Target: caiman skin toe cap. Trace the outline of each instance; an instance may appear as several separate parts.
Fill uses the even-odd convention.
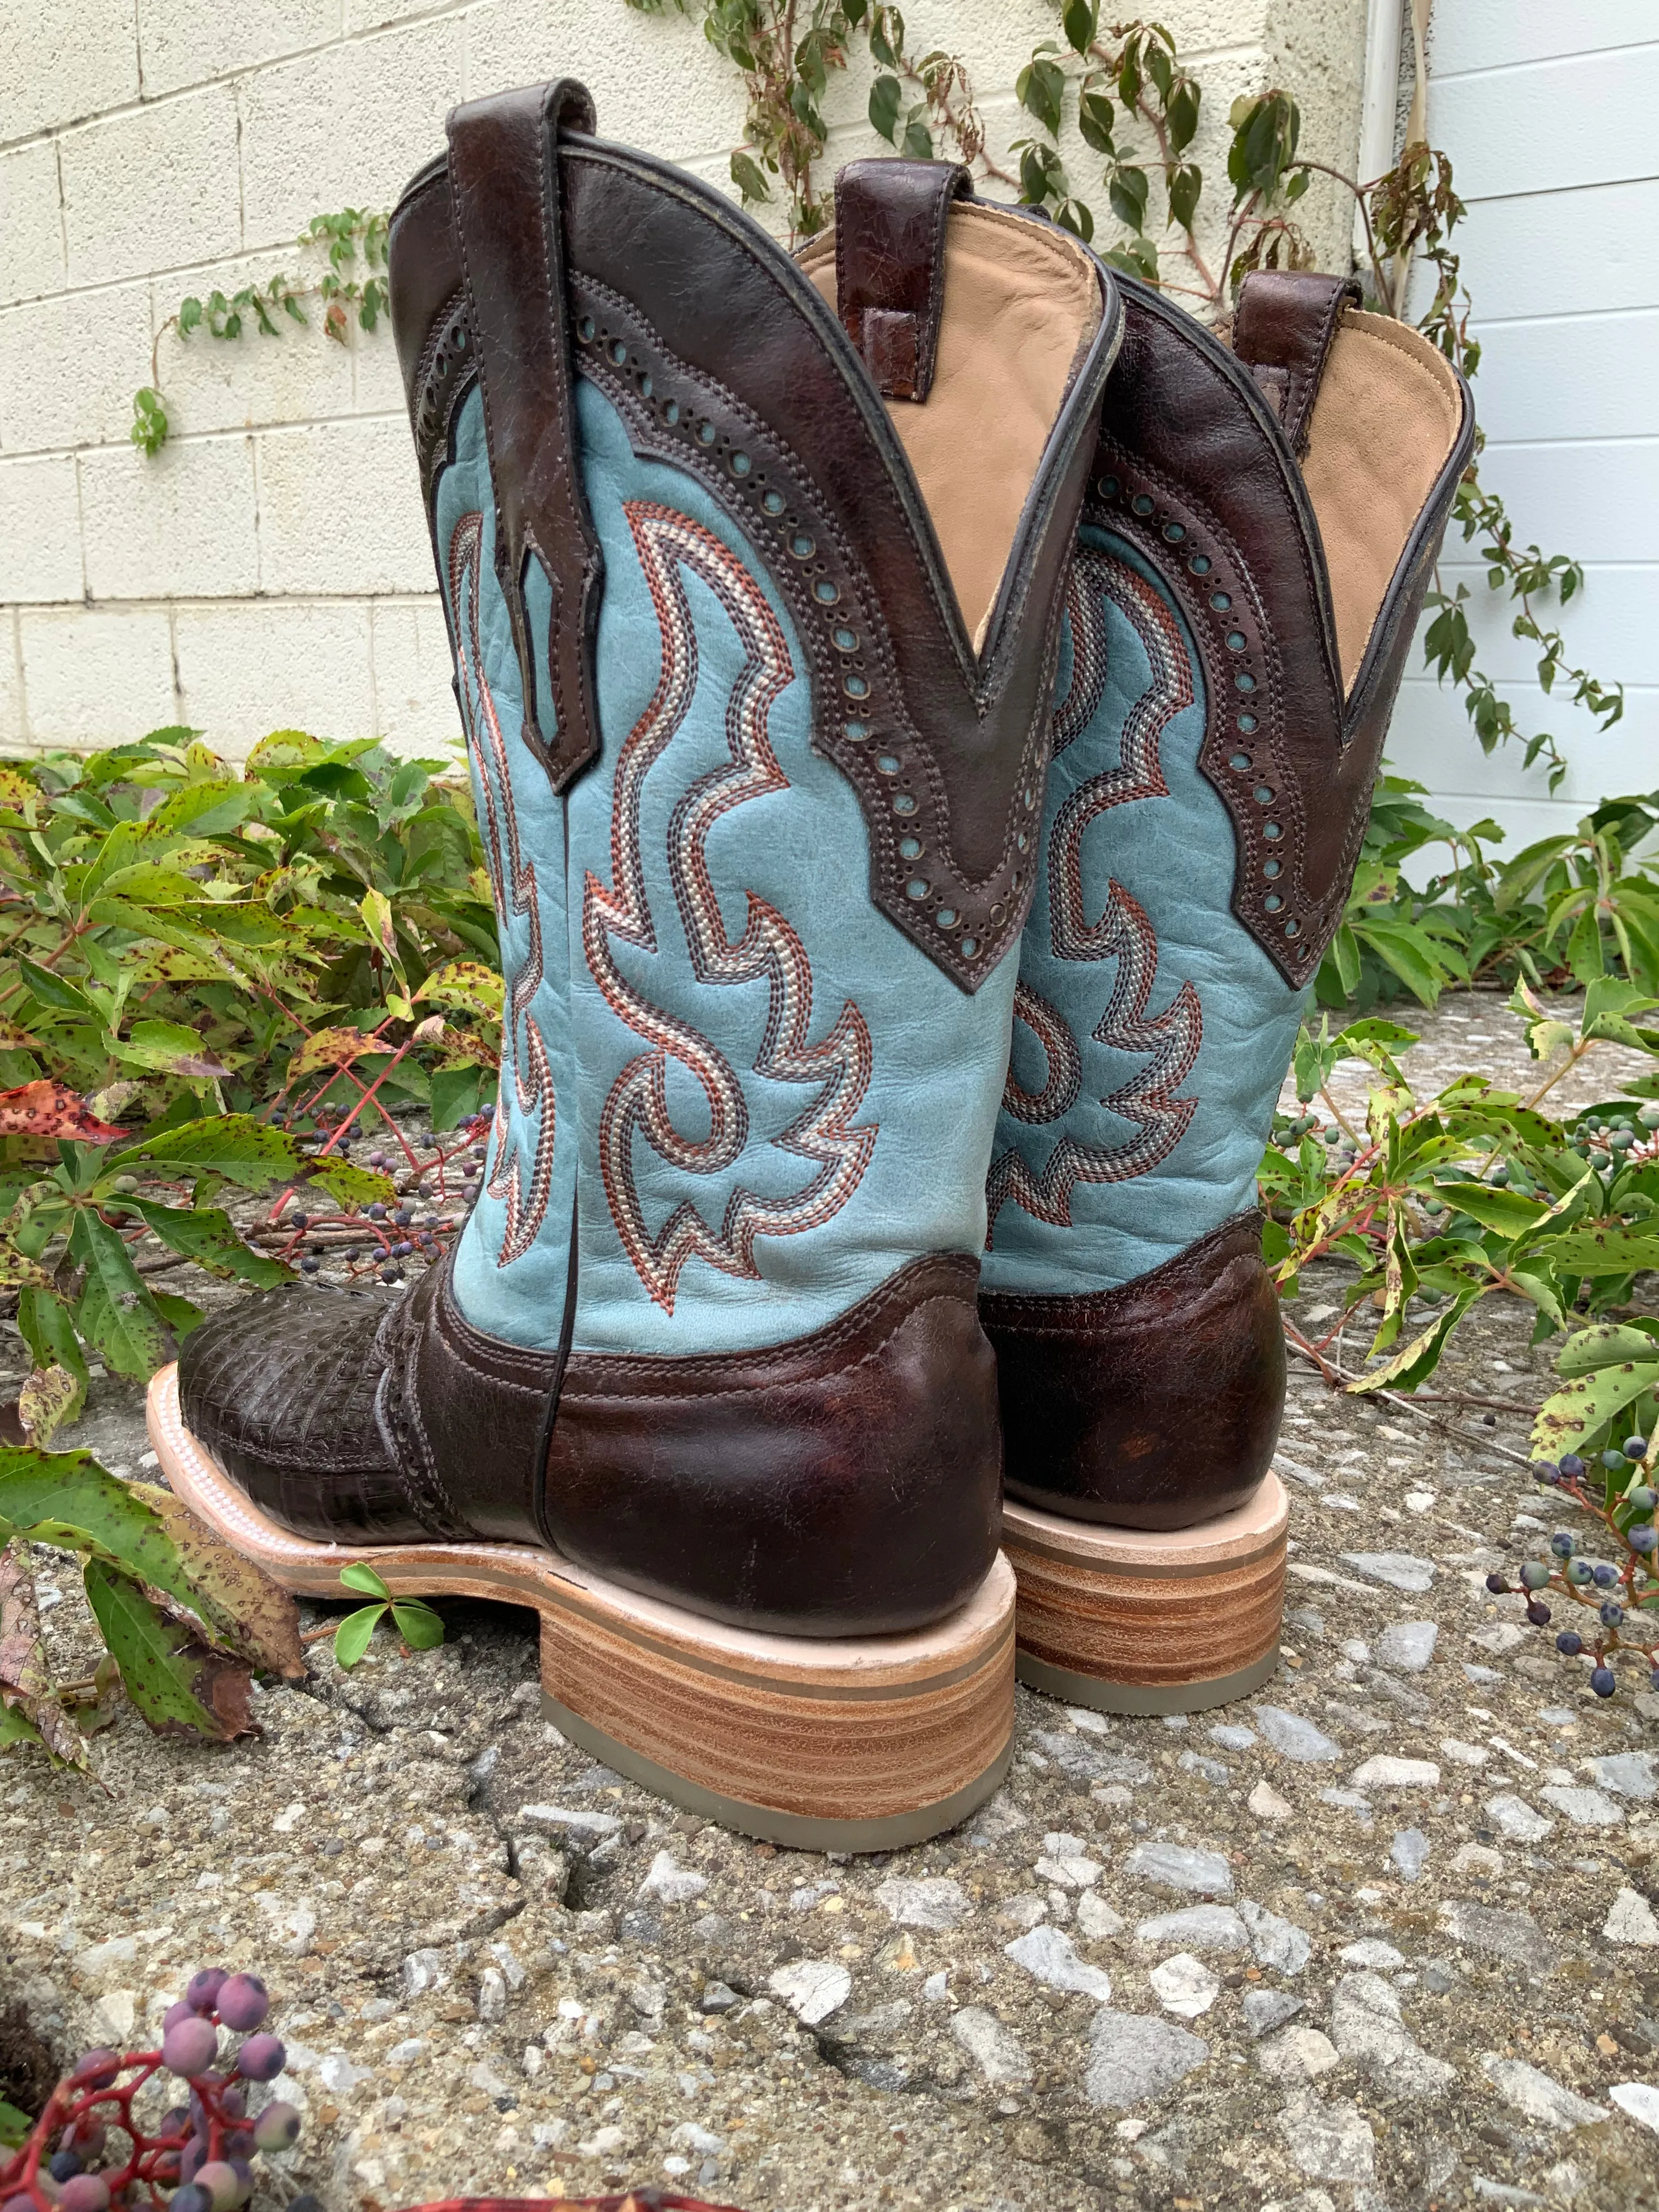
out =
[[[370,1295],[295,1288],[260,1292],[204,1322],[186,1339],[179,1358],[180,1403],[185,1423],[253,1503],[293,1532],[315,1540],[350,1544],[418,1538],[426,1533],[410,1509],[375,1414],[377,1390],[386,1363],[378,1344],[387,1308]]]

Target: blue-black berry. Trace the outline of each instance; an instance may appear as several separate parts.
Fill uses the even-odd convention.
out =
[[[1618,1572],[1614,1567],[1606,1563],[1596,1563],[1591,1570],[1593,1580],[1596,1586],[1603,1588],[1612,1588],[1618,1581]]]
[[[1616,1680],[1612,1669],[1603,1666],[1597,1666],[1590,1674],[1590,1686],[1596,1695],[1604,1698],[1613,1695],[1616,1686]]]
[[[1647,1442],[1643,1436],[1634,1435],[1626,1440],[1622,1449],[1624,1456],[1632,1462],[1639,1462],[1646,1455]]]
[[[1558,1531],[1550,1537],[1550,1547],[1555,1554],[1564,1559],[1570,1558],[1572,1551],[1573,1539],[1570,1532]]]
[[[321,1263],[315,1256],[307,1256],[300,1262],[301,1273],[307,1274],[314,1274],[319,1272]]]
[[[1560,1632],[1556,1638],[1556,1649],[1565,1656],[1578,1656],[1584,1648],[1581,1637],[1575,1632],[1570,1630]]]
[[[1534,1626],[1547,1626],[1552,1617],[1550,1607],[1540,1599],[1534,1598],[1526,1607],[1527,1619]]]
[[[1582,1476],[1586,1470],[1586,1463],[1578,1455],[1570,1453],[1562,1455],[1559,1462],[1559,1472],[1565,1477],[1573,1480]]]
[[[1626,1542],[1637,1552],[1645,1554],[1651,1554],[1656,1549],[1656,1536],[1655,1526],[1651,1523],[1637,1523],[1626,1531]]]
[[[1624,1608],[1615,1601],[1609,1600],[1602,1603],[1600,1608],[1600,1617],[1604,1626],[1616,1629],[1623,1623],[1625,1617]]]
[[[1495,1595],[1507,1594],[1510,1586],[1505,1577],[1501,1573],[1492,1572],[1486,1577],[1486,1586],[1488,1591]]]

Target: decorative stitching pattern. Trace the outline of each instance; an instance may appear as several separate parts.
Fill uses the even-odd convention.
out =
[[[947,793],[935,761],[912,721],[876,596],[853,547],[823,508],[799,458],[723,386],[671,354],[637,307],[607,285],[571,270],[575,365],[622,412],[637,452],[658,455],[703,483],[758,549],[789,608],[813,665],[815,749],[834,762],[856,793],[871,839],[871,896],[880,910],[964,990],[975,991],[1021,932],[1036,880],[1032,863],[1048,741],[1047,717],[1035,714],[1009,790],[1001,854],[988,878],[969,879],[952,853]],[[412,411],[420,470],[429,503],[477,362],[459,292],[436,319],[418,372]],[[1064,600],[1051,593],[1042,646],[1043,666],[1054,669]],[[1009,619],[1020,621],[1031,579],[1025,574]]]
[[[511,1055],[514,1101],[523,1119],[539,1114],[539,1124],[527,1189],[523,1180],[518,1138],[510,1113],[498,1109],[488,1191],[506,1203],[506,1225],[495,1265],[504,1268],[532,1249],[542,1228],[550,1191],[555,1151],[556,1096],[544,1040],[530,1009],[544,973],[536,866],[523,860],[505,742],[482,656],[480,590],[483,517],[475,510],[460,517],[451,537],[447,567],[463,717],[483,796],[486,854],[498,912],[528,919],[530,945],[522,963],[507,959],[508,989],[504,1042]],[[505,1109],[506,1057],[504,1054],[501,1106]]]
[[[672,1315],[680,1272],[694,1256],[734,1277],[759,1279],[752,1253],[756,1237],[799,1235],[831,1219],[856,1189],[874,1146],[877,1125],[850,1126],[872,1079],[872,1054],[867,1024],[851,1000],[822,1042],[809,1046],[812,971],[798,935],[773,905],[750,891],[745,932],[735,945],[728,938],[706,860],[707,836],[720,815],[767,793],[788,788],[769,742],[770,707],[796,675],[782,630],[759,586],[721,541],[686,517],[655,503],[626,501],[623,507],[660,627],[662,665],[655,693],[619,752],[613,789],[611,888],[587,872],[582,939],[588,967],[617,1015],[652,1046],[619,1074],[601,1112],[599,1136],[602,1174],[613,1221],[632,1264],[656,1304]],[[817,1175],[791,1200],[771,1201],[743,1187],[732,1193],[719,1233],[711,1231],[690,1200],[676,1207],[655,1238],[647,1231],[632,1168],[635,1132],[672,1167],[689,1174],[717,1174],[738,1162],[750,1133],[742,1085],[725,1056],[692,1027],[649,1003],[626,979],[611,955],[613,939],[653,953],[658,949],[639,837],[643,782],[684,723],[699,672],[696,633],[683,576],[689,570],[718,599],[742,644],[745,661],[725,708],[730,763],[696,780],[678,800],[668,827],[667,866],[697,981],[718,986],[765,981],[771,997],[766,1030],[753,1069],[768,1081],[822,1085],[815,1102],[774,1142],[819,1166]],[[673,1127],[665,1079],[670,1059],[681,1063],[702,1088],[710,1115],[708,1137],[689,1139]]]
[[[671,355],[637,307],[594,279],[574,276],[578,366],[622,412],[636,451],[658,455],[696,477],[732,515],[758,551],[790,609],[813,667],[815,749],[834,762],[855,791],[871,836],[872,898],[879,909],[964,990],[975,990],[1020,932],[1036,878],[1032,860],[1047,757],[1048,715],[1036,712],[1025,735],[1019,770],[1009,787],[1001,854],[989,877],[969,880],[951,851],[948,793],[933,756],[913,724],[884,620],[858,553],[822,504],[799,457],[723,386]],[[1063,605],[1059,592],[1050,596],[1042,665],[1053,672]]]
[[[1157,933],[1143,908],[1116,879],[1109,879],[1106,904],[1096,925],[1085,920],[1081,864],[1083,835],[1097,816],[1119,805],[1169,795],[1159,760],[1160,738],[1170,721],[1194,702],[1193,672],[1178,623],[1163,598],[1131,566],[1097,549],[1083,548],[1066,593],[1073,642],[1073,676],[1058,716],[1068,745],[1092,717],[1105,693],[1108,602],[1127,620],[1147,657],[1150,681],[1125,717],[1117,764],[1081,783],[1062,806],[1048,835],[1049,949],[1060,960],[1118,962],[1112,996],[1092,1036],[1103,1045],[1149,1058],[1146,1069],[1101,1102],[1136,1126],[1138,1133],[1118,1146],[1091,1146],[1064,1134],[1039,1176],[1012,1148],[994,1162],[988,1182],[988,1249],[991,1248],[998,1212],[1009,1201],[1053,1226],[1069,1226],[1071,1194],[1077,1184],[1124,1182],[1146,1173],[1170,1154],[1186,1131],[1198,1102],[1175,1095],[1191,1071],[1203,1036],[1201,1006],[1189,980],[1160,1016],[1147,1015],[1159,963]],[[1042,1092],[1026,1092],[1009,1071],[1004,1111],[1027,1125],[1057,1121],[1077,1102],[1081,1085],[1081,1051],[1060,1012],[1023,981],[1016,990],[1014,1017],[1031,1030],[1044,1054],[1048,1073]]]
[[[1304,986],[1339,924],[1367,811],[1355,812],[1337,875],[1322,899],[1311,898],[1302,877],[1307,842],[1301,783],[1286,758],[1282,675],[1276,644],[1248,563],[1229,535],[1192,494],[1103,430],[1097,459],[1104,472],[1091,481],[1084,522],[1120,532],[1135,543],[1188,615],[1206,669],[1210,705],[1198,766],[1222,798],[1234,824],[1239,858],[1231,901],[1232,912],[1295,989]],[[1302,532],[1297,535],[1310,592],[1317,589]]]

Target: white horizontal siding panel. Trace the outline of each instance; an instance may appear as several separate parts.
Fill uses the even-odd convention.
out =
[[[1546,553],[1561,552],[1577,559],[1623,563],[1650,562],[1659,550],[1659,439],[1649,438],[1608,443],[1499,446],[1481,458],[1481,481],[1504,499],[1520,543],[1537,542]],[[1564,400],[1561,432],[1571,435],[1571,402]]]
[[[1659,428],[1653,398],[1659,369],[1659,307],[1611,314],[1504,325],[1481,331],[1482,355],[1476,385],[1477,416],[1490,442],[1537,441],[1565,435],[1575,441],[1626,438],[1638,427]]]
[[[1653,122],[1659,109],[1659,44],[1541,62],[1491,76],[1455,78],[1431,85],[1429,137],[1452,158],[1457,190],[1466,200],[1618,181],[1659,173],[1659,147]]]
[[[1653,0],[1438,0],[1431,21],[1430,64],[1437,79],[1564,56],[1632,45],[1653,39],[1655,17]]]
[[[1453,236],[1481,335],[1496,321],[1644,307],[1659,304],[1659,264],[1652,247],[1659,229],[1659,178],[1549,193],[1525,192],[1473,205]],[[1425,263],[1414,271],[1413,295],[1420,315],[1432,295],[1433,271]]]
[[[1524,769],[1522,746],[1510,743],[1483,757],[1468,720],[1462,691],[1414,675],[1402,685],[1385,750],[1392,770],[1422,781],[1439,797],[1455,793],[1482,798],[1503,820],[1511,799],[1549,795],[1544,770]],[[1547,697],[1535,685],[1504,684],[1499,687],[1524,735],[1549,731],[1570,764],[1557,796],[1581,813],[1607,795],[1659,789],[1659,690],[1630,691],[1622,720],[1609,731],[1601,731],[1588,714],[1559,692]]]
[[[1649,564],[1587,567],[1585,585],[1564,607],[1553,594],[1534,600],[1534,611],[1543,626],[1561,628],[1573,659],[1607,683],[1659,685],[1659,559]],[[1466,612],[1481,667],[1498,682],[1531,682],[1535,675],[1539,648],[1510,635],[1516,606],[1506,592],[1491,591],[1484,568],[1466,564],[1464,543],[1458,538],[1448,544],[1439,571],[1443,587],[1452,592],[1461,581],[1469,589]]]

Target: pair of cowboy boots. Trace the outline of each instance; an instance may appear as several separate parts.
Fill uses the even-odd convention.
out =
[[[1171,1710],[1236,1695],[1273,1664],[1283,1576],[1282,1503],[1268,1470],[1284,1386],[1283,1348],[1253,1206],[1255,1170],[1315,967],[1340,915],[1400,669],[1472,429],[1466,392],[1433,349],[1326,278],[1251,277],[1232,349],[1040,218],[974,200],[959,167],[883,161],[842,173],[835,228],[793,259],[720,196],[662,162],[597,139],[586,94],[568,82],[464,106],[392,222],[392,300],[507,980],[501,1080],[487,1179],[451,1259],[398,1303],[295,1290],[251,1301],[201,1328],[152,1393],[152,1432],[176,1488],[293,1588],[337,1592],[341,1566],[368,1558],[395,1590],[466,1591],[538,1606],[548,1715],[606,1765],[745,1832],[815,1848],[883,1849],[951,1826],[994,1788],[1007,1762],[1015,1656],[1037,1686],[1121,1710]]]

